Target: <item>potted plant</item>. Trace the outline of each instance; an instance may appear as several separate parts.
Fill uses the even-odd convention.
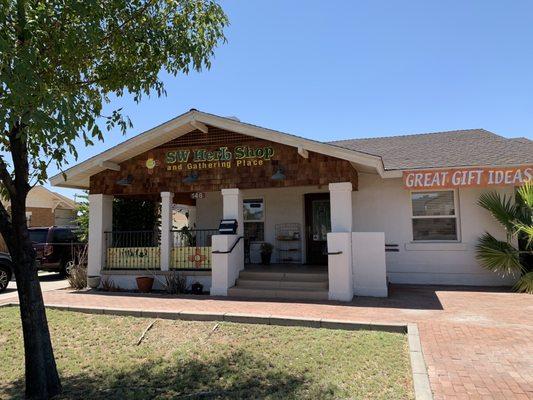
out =
[[[87,278],[87,282],[88,286],[92,289],[95,289],[99,287],[101,282],[101,277],[99,276],[88,276]]]
[[[261,256],[261,261],[263,265],[269,265],[271,261],[271,259],[273,248],[272,244],[271,244],[267,242],[261,244],[260,252]]]
[[[136,281],[138,289],[141,293],[149,293],[152,289],[154,281],[154,277],[145,276],[141,276],[136,278]]]
[[[196,282],[191,285],[191,290],[192,294],[199,295],[203,294],[203,286],[201,283],[197,282]]]

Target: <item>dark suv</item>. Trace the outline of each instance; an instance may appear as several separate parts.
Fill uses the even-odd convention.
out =
[[[68,275],[70,269],[74,264],[74,258],[76,253],[76,249],[80,246],[75,231],[73,227],[64,227],[55,226],[51,227],[33,227],[28,229],[30,238],[34,245],[36,252],[36,259],[39,270],[60,272],[63,275]]]
[[[0,293],[4,291],[7,287],[12,276],[12,265],[11,260],[9,254],[0,252]]]

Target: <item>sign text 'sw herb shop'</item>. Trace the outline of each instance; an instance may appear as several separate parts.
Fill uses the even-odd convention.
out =
[[[232,149],[225,147],[220,147],[216,150],[198,149],[181,149],[169,151],[165,153],[165,162],[167,170],[195,170],[240,167],[251,167],[264,165],[266,161],[270,161],[274,155],[274,149],[269,146],[261,147],[241,146],[237,146]]]

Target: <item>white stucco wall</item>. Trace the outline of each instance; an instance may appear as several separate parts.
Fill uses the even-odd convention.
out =
[[[460,243],[412,243],[412,233],[410,191],[403,189],[402,179],[390,179],[384,180],[375,175],[360,173],[359,178],[359,191],[353,193],[354,209],[354,231],[367,232],[384,231],[386,244],[399,244],[399,253],[387,252],[387,270],[390,281],[398,283],[438,284],[491,285],[503,285],[512,283],[513,279],[502,279],[496,275],[481,268],[475,258],[475,246],[480,235],[487,231],[501,239],[505,238],[504,230],[494,220],[489,213],[477,205],[478,197],[485,191],[494,189],[481,189],[477,188],[459,189],[458,196]],[[513,187],[496,188],[501,193],[513,194]]]
[[[299,223],[301,227],[300,235],[302,239],[302,256],[305,261],[305,242],[304,227],[305,223],[304,204],[304,194],[311,193],[328,192],[328,187],[306,186],[307,187],[274,188],[242,190],[243,199],[250,199],[263,198],[265,210],[265,241],[275,245],[276,241],[275,234],[275,228],[276,224],[289,223]],[[197,227],[201,229],[218,228],[219,221],[222,217],[222,196],[220,192],[208,192],[205,198],[197,200]],[[272,262],[277,262],[278,253],[275,250],[272,257]],[[252,261],[256,258],[252,253]]]
[[[513,188],[469,189],[458,190],[459,229],[460,239],[459,243],[413,243],[412,238],[410,192],[404,189],[401,179],[381,179],[378,175],[359,173],[359,190],[353,192],[353,232],[384,232],[386,244],[398,244],[400,252],[386,252],[387,273],[389,280],[394,283],[471,285],[511,285],[514,279],[503,279],[496,275],[481,268],[475,258],[475,246],[480,235],[487,231],[501,239],[505,238],[504,230],[488,213],[476,204],[482,192],[489,190],[497,190],[502,193],[513,194]],[[300,223],[302,228],[302,252],[305,262],[304,207],[304,193],[328,192],[328,187],[309,186],[305,187],[243,190],[243,198],[265,198],[265,240],[275,245],[275,225],[279,223],[294,222]],[[217,228],[222,214],[222,197],[220,192],[206,193],[206,198],[197,200],[197,228]],[[277,261],[275,252],[272,261]]]

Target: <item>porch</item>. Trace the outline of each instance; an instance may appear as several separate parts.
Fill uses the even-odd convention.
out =
[[[148,270],[153,271],[161,270],[161,231],[105,231],[105,262],[103,270],[108,271]],[[212,259],[212,236],[218,234],[218,229],[189,229],[185,227],[178,230],[170,230],[171,243],[168,270],[195,271],[211,271]]]
[[[354,158],[352,152],[329,146],[320,146],[315,143],[237,123],[221,120],[199,123],[197,112],[191,112],[179,125],[179,132],[175,125],[151,144],[143,143],[137,147],[124,144],[119,161],[108,158],[86,173],[90,207],[88,276],[99,276],[113,273],[128,276],[133,271],[167,274],[177,270],[189,276],[202,273],[204,286],[213,295],[225,296],[240,291],[242,285],[254,281],[258,288],[266,283],[246,278],[245,264],[260,263],[260,246],[275,247],[272,263],[286,263],[288,268],[299,268],[304,264],[320,264],[326,266],[316,287],[308,288],[309,284],[291,281],[287,276],[276,276],[268,285],[291,287],[295,290],[306,289],[308,293],[320,292],[322,298],[350,301],[360,285],[362,293],[382,295],[386,292],[384,245],[383,233],[377,235],[367,234],[353,236],[353,192],[358,189],[358,169],[375,174],[378,158],[361,153]],[[134,225],[142,220],[133,213],[128,231],[141,230],[135,233],[127,233],[113,225],[113,198],[144,198],[159,204],[158,225],[146,229]],[[177,227],[172,213],[176,205],[189,207],[190,219],[186,225],[188,233]],[[221,219],[236,220],[236,231],[229,235],[221,235],[214,231]],[[352,257],[353,241],[365,251]],[[274,295],[283,296],[282,292],[274,291]]]
[[[244,211],[246,202],[241,189],[221,189],[220,204],[212,200],[213,195],[208,195],[206,201],[194,202],[193,213],[195,220],[189,220],[180,229],[176,229],[173,212],[176,206],[173,193],[163,192],[160,196],[160,223],[153,230],[127,231],[112,230],[112,195],[90,195],[91,215],[90,227],[102,230],[101,236],[90,233],[89,276],[99,275],[124,289],[136,289],[135,277],[149,274],[156,278],[154,289],[164,289],[167,274],[178,272],[187,277],[188,286],[198,281],[213,295],[244,297],[350,301],[354,294],[386,296],[384,234],[351,232],[352,187],[350,183],[334,183],[329,185],[329,192],[321,192],[316,208],[311,209],[318,216],[318,226],[298,224],[298,218],[305,220],[303,204],[309,193],[316,188],[290,190],[281,198],[282,189],[273,188],[260,192],[263,200],[277,199],[279,203],[272,205],[266,218],[264,208],[260,209],[263,217],[253,216],[253,229],[248,229]],[[262,265],[251,250],[269,241],[275,241],[273,265]],[[219,218],[237,220],[236,234],[220,235],[218,229],[195,229],[188,226],[213,226]],[[318,254],[325,261],[322,265],[310,262]],[[264,207],[264,203],[253,199],[252,206],[259,204]],[[222,215],[217,215],[211,211],[219,207]],[[101,268],[95,268],[95,260],[101,260]],[[278,224],[290,218],[294,222]],[[253,210],[245,210],[249,217]],[[101,216],[95,222],[94,215]],[[210,213],[216,217],[207,218]]]

